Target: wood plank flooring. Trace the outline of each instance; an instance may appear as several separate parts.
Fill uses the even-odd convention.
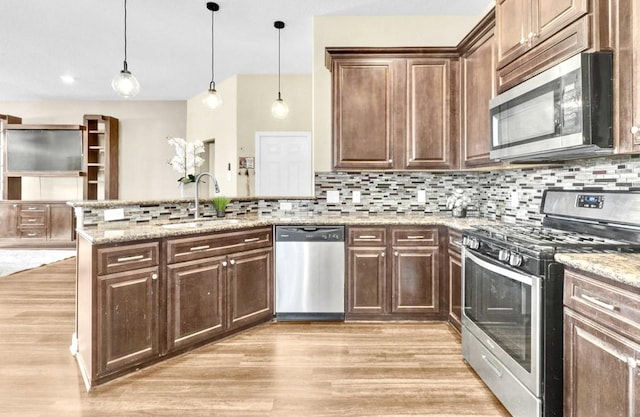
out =
[[[269,323],[103,385],[90,393],[86,393],[74,359],[68,350],[74,325],[75,258],[0,279],[0,416],[82,416],[86,417],[139,416],[231,416],[236,417],[269,416],[289,417],[470,416],[510,416],[473,372],[462,361],[458,336],[444,323],[381,323],[311,324]]]

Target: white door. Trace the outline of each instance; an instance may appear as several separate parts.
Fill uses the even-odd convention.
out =
[[[257,196],[314,196],[311,132],[256,132],[256,151],[255,184]]]

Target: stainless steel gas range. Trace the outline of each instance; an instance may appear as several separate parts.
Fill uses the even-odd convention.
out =
[[[539,417],[562,416],[563,375],[562,310],[563,266],[554,261],[554,253],[562,252],[640,251],[640,192],[546,190],[540,208],[545,217],[541,226],[521,226],[505,224],[498,227],[476,228],[463,232],[463,281],[462,344],[463,356],[514,417]]]

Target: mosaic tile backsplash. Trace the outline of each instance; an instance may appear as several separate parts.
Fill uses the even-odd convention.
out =
[[[467,191],[473,201],[467,216],[482,217],[513,223],[539,224],[542,217],[539,213],[543,190],[549,188],[628,190],[640,190],[640,155],[630,155],[572,161],[556,167],[513,169],[503,170],[442,173],[416,172],[317,172],[315,176],[315,200],[287,200],[292,206],[290,210],[282,211],[278,200],[234,200],[226,210],[234,216],[254,215],[302,216],[315,214],[330,215],[354,214],[434,213],[446,210],[446,199],[457,187]],[[125,219],[119,223],[161,222],[192,217],[193,207],[185,203],[171,203],[125,208]],[[96,226],[102,223],[102,210],[85,208],[83,223],[86,227]],[[339,203],[327,203],[327,191],[337,190],[340,194]],[[213,210],[210,205],[203,204],[204,216],[213,216]],[[352,202],[353,191],[360,191],[360,202]],[[418,193],[425,190],[426,202],[418,202]]]

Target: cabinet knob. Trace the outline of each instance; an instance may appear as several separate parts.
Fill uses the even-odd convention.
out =
[[[222,264],[223,267],[226,267],[227,265],[227,261],[223,261]]]
[[[381,257],[384,257],[385,256],[385,252],[382,252],[381,255]]]
[[[637,126],[633,126],[630,128],[630,132],[634,135],[638,134],[640,132],[640,128]]]
[[[397,257],[399,254],[396,250],[394,253],[394,257],[395,255]]]
[[[389,159],[388,162],[391,163],[394,161],[391,159]]]
[[[234,265],[235,263],[235,259],[234,261],[233,259],[229,261],[231,265]]]
[[[155,280],[158,278],[158,274],[156,273],[155,273],[151,275],[151,277],[154,281]]]
[[[523,37],[522,37],[519,43],[521,44],[519,45],[523,45],[527,43],[527,39],[526,39]]]

